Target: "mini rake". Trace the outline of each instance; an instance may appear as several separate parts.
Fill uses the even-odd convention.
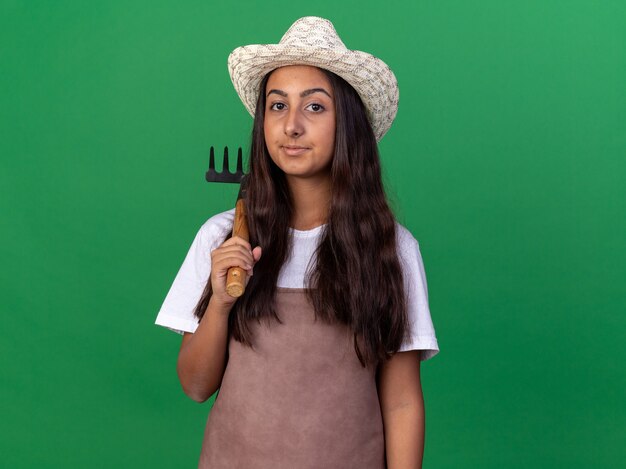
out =
[[[215,182],[240,184],[239,192],[237,197],[233,227],[232,236],[238,236],[248,241],[249,239],[249,234],[246,217],[246,211],[244,202],[246,193],[246,175],[243,171],[242,158],[242,147],[238,148],[236,171],[232,174],[229,166],[228,146],[224,148],[222,172],[217,172],[215,168],[215,162],[214,147],[210,148],[209,168],[205,175],[207,182]],[[245,290],[246,278],[246,274],[244,270],[238,267],[231,267],[228,271],[226,283],[226,290],[229,295],[236,298],[241,296]]]

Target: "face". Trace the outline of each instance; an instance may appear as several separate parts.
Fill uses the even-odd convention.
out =
[[[267,147],[273,161],[286,175],[288,180],[295,178],[311,178],[325,180],[330,179],[330,164],[333,159],[336,121],[333,89],[326,75],[316,67],[298,65],[281,67],[272,72],[267,82],[266,91],[266,102],[264,118],[264,134]]]

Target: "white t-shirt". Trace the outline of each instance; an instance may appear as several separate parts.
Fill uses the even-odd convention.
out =
[[[234,213],[233,209],[213,216],[203,224],[194,239],[156,318],[156,324],[170,329],[181,334],[185,332],[194,333],[199,323],[193,312],[208,280],[211,268],[211,251],[219,246],[232,228]],[[397,224],[397,242],[399,258],[403,271],[410,327],[410,334],[398,351],[421,350],[420,357],[422,361],[431,358],[439,352],[438,345],[429,309],[426,277],[418,243],[409,231],[401,225]],[[289,229],[293,235],[293,245],[292,250],[279,274],[277,286],[287,288],[305,288],[305,274],[323,232],[323,225],[310,230],[304,231]]]

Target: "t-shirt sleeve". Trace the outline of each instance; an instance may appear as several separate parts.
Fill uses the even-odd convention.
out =
[[[220,245],[232,225],[232,215],[230,211],[211,218],[201,226],[194,239],[157,315],[155,324],[165,327],[181,334],[185,332],[194,333],[198,325],[198,320],[194,315],[194,311],[210,276],[211,266],[211,251]]]
[[[429,308],[426,275],[418,242],[406,228],[399,226],[398,246],[400,261],[403,268],[404,281],[407,298],[407,310],[409,318],[410,330],[399,351],[420,350],[420,360],[424,361],[433,357],[439,352],[438,344]]]

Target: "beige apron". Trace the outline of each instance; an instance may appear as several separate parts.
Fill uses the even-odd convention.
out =
[[[230,338],[229,343],[229,357],[219,393],[208,417],[199,463],[201,469],[322,469],[385,469],[385,457],[383,426],[375,379],[375,369],[362,367],[355,353],[352,336],[346,326],[316,322],[313,308],[306,298],[305,289],[278,288],[276,296],[277,313],[283,323],[252,322],[254,350]]]

